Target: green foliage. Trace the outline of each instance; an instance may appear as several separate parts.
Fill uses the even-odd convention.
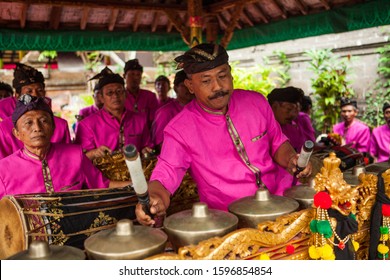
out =
[[[42,51],[39,56],[38,59],[40,61],[44,61],[42,60],[48,59],[49,61],[49,62],[53,60],[57,57],[57,51]]]
[[[341,97],[353,97],[354,93],[352,88],[349,87],[351,83],[348,79],[349,70],[348,65],[350,57],[344,58],[334,55],[330,49],[314,50],[305,51],[305,55],[311,58],[309,69],[314,73],[315,77],[311,79],[311,85],[314,91],[313,105],[314,109],[315,129],[324,133],[330,133],[332,126],[339,120],[339,107]]]
[[[390,45],[386,45],[383,47],[378,49],[379,56],[378,68],[377,72],[379,77],[374,81],[373,89],[368,92],[366,96],[366,110],[362,118],[362,120],[372,127],[376,127],[385,123],[383,117],[382,108],[384,101],[389,101],[390,89]]]
[[[234,82],[234,87],[244,89],[256,91],[266,96],[276,87],[282,87],[286,85],[291,78],[288,72],[290,68],[290,63],[288,60],[286,55],[282,52],[278,52],[277,55],[280,62],[276,65],[269,66],[257,65],[254,67],[248,68],[244,68],[236,67],[237,63],[231,63],[233,80]],[[266,62],[268,61],[266,57]]]

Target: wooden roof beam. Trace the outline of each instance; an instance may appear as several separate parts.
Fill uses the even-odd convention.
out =
[[[105,8],[109,9],[113,8],[121,10],[145,10],[152,11],[150,10],[159,11],[169,10],[178,11],[187,11],[187,6],[182,4],[163,4],[151,2],[146,3],[143,1],[138,1],[126,2],[119,0],[108,0],[104,1],[86,0],[82,1],[76,0],[61,0],[57,1],[49,0],[37,0],[33,1],[29,0],[3,0],[0,2],[9,2],[31,4],[49,5],[66,6],[80,7],[99,8]]]
[[[234,21],[235,11],[234,9],[232,12],[229,10],[225,11],[229,14],[230,18],[229,22],[231,22],[233,19]],[[235,27],[235,28],[240,29],[242,29],[242,27],[240,23],[239,22],[239,21],[241,17],[241,15],[240,15],[236,22]]]
[[[50,20],[49,25],[50,29],[58,30],[61,18],[61,16],[63,8],[59,6],[53,6],[51,10],[50,16]]]
[[[235,8],[231,19],[229,24],[225,30],[225,32],[223,37],[221,40],[221,45],[226,49],[233,36],[234,30],[240,18],[244,7],[244,3],[242,2],[238,3]]]
[[[216,13],[216,16],[220,25],[222,29],[226,29],[228,25],[228,22],[222,14],[218,13],[217,15]]]
[[[189,27],[186,26],[186,25],[181,18],[179,13],[170,11],[171,10],[167,10],[165,11],[164,11],[167,16],[169,20],[181,35],[182,38],[184,42],[188,45],[190,44],[190,32]]]
[[[111,13],[109,21],[108,29],[109,31],[113,31],[115,27],[116,21],[119,13],[119,9],[115,9],[115,8],[111,10]]]
[[[324,6],[326,10],[330,10],[330,7],[331,9],[329,2],[328,4],[328,0],[319,0],[323,6]]]
[[[262,8],[258,3],[254,3],[253,7],[255,7],[259,16],[264,23],[269,23],[269,19],[267,18],[263,12]]]
[[[153,20],[152,24],[151,31],[154,32],[157,30],[159,19],[159,12],[157,11],[158,12],[153,12],[152,15]]]
[[[138,11],[136,12],[135,12],[133,24],[133,32],[136,32],[138,30],[139,22],[140,14],[142,14]]]
[[[171,32],[173,27],[173,23],[169,20],[168,19],[167,25],[167,29],[166,29],[169,34]]]
[[[236,5],[238,5],[242,2],[248,5],[249,4],[258,2],[260,0],[244,0],[240,1],[234,0],[227,0],[223,1],[215,1],[217,2],[203,7],[206,12],[209,13],[218,13],[222,11],[227,9],[236,7]]]
[[[242,12],[242,17],[245,22],[250,26],[254,26],[254,24],[252,20],[250,19],[251,15],[247,12],[245,8],[244,8]]]
[[[303,15],[307,15],[308,13],[307,7],[305,7],[303,3],[302,4],[301,0],[295,0],[296,4],[298,8],[301,12]]]
[[[88,18],[90,10],[90,8],[86,7],[84,7],[83,10],[80,23],[80,28],[81,30],[85,30],[88,22]]]
[[[23,30],[25,28],[27,15],[27,10],[29,5],[27,4],[23,4],[21,9],[20,16],[20,26]]]
[[[269,2],[270,2],[274,5],[281,15],[284,20],[285,18],[286,20],[287,16],[285,12],[275,0],[269,0]]]

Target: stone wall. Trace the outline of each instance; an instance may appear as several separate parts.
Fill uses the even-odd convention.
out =
[[[291,78],[290,85],[302,88],[308,94],[312,92],[310,79],[314,77],[313,73],[308,69],[308,65],[309,58],[303,55],[306,50],[313,49],[323,49],[328,48],[332,49],[334,53],[342,57],[351,56],[351,64],[350,62],[351,75],[348,79],[352,82],[351,86],[355,91],[361,110],[364,111],[365,101],[365,95],[371,88],[377,77],[377,69],[379,56],[377,49],[389,43],[390,26],[379,27],[355,31],[351,32],[326,35],[257,46],[233,51],[229,51],[230,61],[239,61],[238,67],[250,67],[256,64],[265,65],[264,57],[269,57],[271,63],[276,61],[273,51],[283,51],[287,56],[291,64],[290,74]]]

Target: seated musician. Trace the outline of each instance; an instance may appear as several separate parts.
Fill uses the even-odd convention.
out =
[[[205,202],[210,209],[219,209],[227,211],[229,204],[240,198],[254,195],[259,187],[267,187],[271,193],[281,195],[288,186],[282,185],[278,177],[278,166],[288,169],[292,175],[296,170],[297,154],[280,128],[266,99],[262,94],[251,91],[233,89],[233,81],[227,53],[223,47],[213,44],[199,44],[175,59],[187,75],[185,85],[195,97],[164,129],[164,143],[156,165],[150,178],[149,189],[151,214],[164,215],[170,203],[170,197],[178,188],[188,168],[197,185],[200,201]],[[156,223],[142,209],[138,203],[136,211],[138,221],[146,226]],[[303,177],[309,176],[311,172],[311,163],[296,176]]]
[[[92,114],[96,113],[97,112],[103,107],[103,103],[100,99],[99,95],[98,94],[100,90],[98,87],[98,85],[97,83],[94,87],[92,96],[94,101],[94,104],[87,107],[81,109],[76,117],[77,122],[75,124],[74,122],[73,129],[75,133],[77,130],[77,126],[78,122]]]
[[[155,118],[152,124],[152,140],[154,144],[157,151],[161,151],[161,146],[163,142],[163,131],[165,127],[174,116],[181,112],[185,105],[189,103],[194,97],[194,95],[190,93],[184,83],[186,76],[185,72],[182,70],[176,73],[174,81],[174,89],[177,97],[167,104],[159,108],[156,112]]]
[[[91,79],[99,79],[98,83],[100,99],[104,103],[103,108],[94,114],[89,116],[78,123],[76,134],[75,143],[81,145],[88,158],[92,160],[121,149],[126,145],[131,144],[135,145],[140,153],[152,152],[152,147],[146,115],[130,111],[125,108],[125,102],[126,98],[123,79],[119,74],[115,74],[107,67],[96,76]]]
[[[17,98],[25,94],[29,94],[38,97],[45,97],[46,95],[44,78],[42,73],[35,68],[22,64],[17,64],[17,65],[14,71],[14,78],[12,83],[15,90],[15,96],[13,97],[6,98],[0,101],[0,116],[3,120],[0,124],[0,159],[1,159],[13,153],[23,147],[23,143],[16,138],[12,133],[13,125],[11,116],[14,110],[15,110]],[[68,122],[64,119],[54,116],[55,129],[51,141],[55,143],[71,143],[70,133],[68,126]]]
[[[45,98],[39,97],[34,97],[27,94],[22,96],[17,103],[12,118],[14,126],[13,133],[24,145],[24,147],[4,159],[0,160],[0,198],[6,195],[48,192],[58,192],[76,190],[88,188],[124,187],[131,182],[108,181],[83,153],[80,146],[71,144],[55,143],[50,142],[55,126],[53,119],[53,113]]]
[[[289,86],[285,88],[274,88],[271,92],[267,97],[276,119],[280,125],[283,133],[287,136],[291,144],[298,153],[301,149],[301,148],[306,140],[314,140],[314,133],[310,138],[305,134],[305,130],[307,130],[307,127],[303,127],[302,124],[297,121],[299,115],[300,107],[304,94],[301,89]]]
[[[170,83],[170,81],[167,76],[161,75],[155,79],[155,89],[157,94],[158,104],[158,108],[159,108],[165,105],[174,100],[175,99],[169,96],[168,95],[168,94],[171,88]]]
[[[0,81],[0,100],[6,98],[12,97],[13,93],[13,91],[12,87],[8,84]],[[0,120],[1,122],[1,118]]]
[[[389,160],[390,156],[390,103],[386,101],[383,105],[382,110],[385,122],[386,123],[382,125],[373,129],[371,139],[370,149],[370,153],[374,158],[376,162],[384,162]]]
[[[358,150],[360,152],[365,154],[369,152],[370,141],[371,135],[370,128],[364,123],[357,118],[358,112],[357,102],[348,98],[342,98],[340,103],[341,115],[343,121],[338,123],[333,126],[333,133],[339,134],[345,142],[345,144],[351,145],[351,148]]]

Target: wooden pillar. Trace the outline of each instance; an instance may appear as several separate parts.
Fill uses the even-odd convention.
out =
[[[19,51],[18,54],[19,61],[21,61],[26,54],[26,51]]]
[[[190,28],[190,46],[191,48],[197,45],[202,43],[202,17],[201,19],[202,13],[202,0],[189,0],[188,3],[189,24]]]

